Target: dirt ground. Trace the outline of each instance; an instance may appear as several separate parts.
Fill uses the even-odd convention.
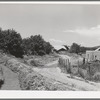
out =
[[[3,73],[4,80],[4,84],[2,85],[1,90],[21,90],[18,78],[18,75],[10,70],[10,69],[2,65]]]
[[[91,81],[87,81],[83,79],[78,77],[71,77],[70,74],[65,74],[61,72],[60,68],[58,67],[58,57],[55,57],[53,60],[50,60],[50,59],[52,59],[52,57],[49,57],[49,55],[48,56],[44,57],[44,59],[42,59],[42,57],[40,58],[43,61],[46,62],[44,65],[44,66],[41,67],[41,66],[40,67],[34,67],[31,70],[32,73],[29,73],[28,77],[27,74],[25,75],[24,72],[27,73],[28,71],[27,71],[28,65],[27,64],[25,64],[25,67],[24,67],[24,64],[23,63],[20,65],[20,64],[17,64],[17,61],[19,62],[20,61],[21,64],[22,59],[21,60],[19,59],[16,60],[16,58],[13,57],[13,58],[10,58],[10,60],[8,60],[8,63],[6,64],[6,66],[2,66],[3,67],[3,71],[4,71],[4,78],[5,78],[5,81],[2,87],[1,90],[20,90],[21,88],[20,88],[20,83],[21,81],[19,82],[18,74],[13,72],[13,70],[17,70],[17,71],[20,71],[22,73],[23,72],[22,76],[20,77],[21,79],[22,80],[22,78],[21,77],[23,77],[23,81],[22,81],[23,83],[21,83],[23,86],[28,86],[28,89],[33,90],[36,89],[39,90],[40,89],[41,90],[40,88],[37,87],[37,86],[40,86],[40,83],[43,84],[43,86],[42,85],[43,89],[45,88],[46,85],[46,88],[49,88],[47,90],[72,90],[73,91],[73,90],[76,90],[76,91],[100,91],[100,83],[92,82]],[[4,60],[9,59],[7,57],[4,57]],[[2,59],[0,59],[0,62],[2,62]],[[13,69],[13,70],[8,69],[11,67],[11,69]],[[36,80],[38,80],[38,84]],[[49,57],[49,60],[47,59]],[[37,78],[34,80],[34,78]],[[48,62],[46,62],[48,60]],[[1,63],[0,65],[2,65]],[[19,67],[18,69],[17,67]],[[41,78],[43,78],[43,80]],[[27,68],[24,68],[27,67]],[[60,84],[60,85],[57,85]],[[10,66],[8,67],[8,66]],[[31,68],[29,67],[29,68]],[[17,72],[15,71],[15,72]],[[35,74],[35,73],[37,73]],[[24,81],[24,80],[26,80]],[[34,82],[36,82],[34,83]],[[21,67],[21,68],[20,68]],[[21,71],[20,71],[21,70]],[[25,71],[26,71],[26,72]],[[33,72],[32,72],[33,71]],[[39,74],[39,75],[38,75]],[[27,77],[26,76],[27,76]],[[23,88],[24,88],[24,87]],[[46,89],[45,90],[46,90]]]
[[[49,63],[47,67],[41,68],[33,68],[33,70],[34,70],[42,75],[46,76],[52,79],[56,79],[55,80],[63,83],[68,85],[69,87],[74,88],[79,91],[81,90],[82,91],[95,91],[100,90],[100,83],[96,83],[88,81],[88,82],[81,78],[75,77],[71,78],[70,75],[71,74],[65,74],[60,72],[62,71],[58,68],[58,64],[57,61],[56,61]]]

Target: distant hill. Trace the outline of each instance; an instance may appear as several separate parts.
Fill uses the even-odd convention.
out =
[[[95,46],[93,47],[85,47],[87,51],[88,50],[94,50],[100,47],[100,46]]]

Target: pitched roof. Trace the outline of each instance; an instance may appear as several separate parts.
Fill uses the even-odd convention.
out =
[[[100,47],[95,50],[96,51],[100,51]]]
[[[55,46],[53,47],[57,50],[63,49],[62,48],[66,50],[67,49],[63,46]]]

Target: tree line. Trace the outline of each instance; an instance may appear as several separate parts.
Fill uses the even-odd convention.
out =
[[[50,54],[51,53],[53,48],[54,48],[49,42],[45,41],[41,35],[34,35],[34,36],[32,35],[29,37],[22,39],[21,35],[13,29],[2,30],[0,27],[0,50],[1,50],[5,53],[11,54],[15,56],[16,57],[21,57],[22,59],[23,55],[38,55],[42,56],[46,54]],[[80,45],[76,43],[73,43],[68,51],[71,53],[77,53],[77,54],[81,53],[85,53],[87,49],[88,50],[94,50],[99,47],[85,47]],[[67,45],[64,46],[67,47],[66,49],[68,49],[68,48]]]
[[[21,35],[13,29],[2,30],[0,27],[0,49],[5,53],[9,53],[15,56],[16,57],[21,57],[22,59],[23,55],[30,55],[28,54],[38,55],[43,56],[41,55],[50,54],[51,52],[53,47],[50,43],[45,41],[42,37],[41,35],[37,35],[33,36],[33,35],[27,38],[22,39]]]

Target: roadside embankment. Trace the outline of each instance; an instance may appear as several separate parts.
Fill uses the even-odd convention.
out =
[[[17,74],[19,76],[14,78],[18,78],[19,84],[21,90],[37,90],[54,91],[58,91],[56,90],[61,91],[96,91],[100,90],[100,85],[95,83],[90,84],[92,83],[85,82],[85,80],[82,80],[78,78],[71,78],[66,74],[60,73],[59,69],[58,71],[55,69],[58,69],[57,64],[59,64],[55,61],[48,64],[47,63],[47,67],[45,66],[40,68],[39,66],[39,68],[34,66],[34,67],[26,65],[26,64],[20,62],[17,58],[11,57],[9,57],[5,55],[6,56],[3,56],[0,60],[5,67],[10,69],[11,72],[12,70],[12,72]],[[9,83],[10,85],[10,80]],[[8,75],[9,77],[9,74]]]
[[[15,73],[19,74],[18,75],[18,78],[20,86],[21,89],[24,90],[69,90],[67,91],[72,90],[76,90],[74,89],[73,89],[62,83],[55,80],[42,75],[35,71],[30,68],[32,67],[19,62],[17,59],[8,57],[9,56],[3,56],[2,59],[4,63],[5,66]]]

